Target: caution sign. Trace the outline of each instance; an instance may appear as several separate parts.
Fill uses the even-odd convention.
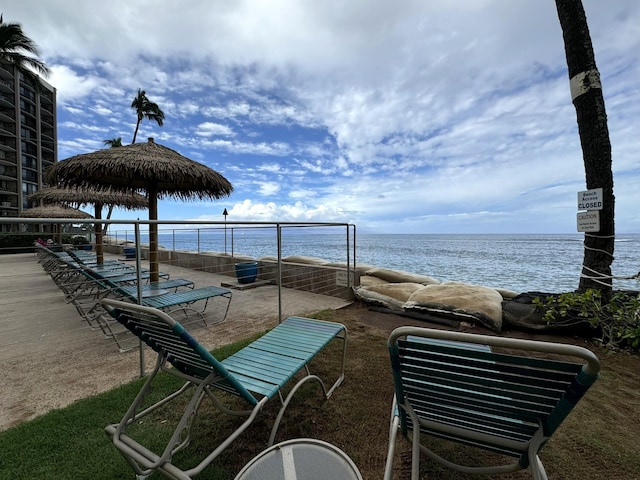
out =
[[[578,232],[600,232],[600,213],[597,209],[593,211],[581,212],[577,212],[577,228]]]

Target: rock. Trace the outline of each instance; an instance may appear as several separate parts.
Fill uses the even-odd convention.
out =
[[[533,304],[522,303],[515,301],[505,301],[503,304],[503,319],[506,324],[514,327],[535,330],[550,330],[549,326],[545,320],[543,320],[543,313]]]
[[[560,321],[549,323],[544,319],[545,309],[537,306],[532,301],[537,298],[544,302],[553,297],[557,297],[561,294],[554,293],[538,292],[525,292],[503,302],[503,319],[505,323],[516,328],[527,330],[553,332],[565,332],[579,333],[592,332],[593,328],[587,319],[580,317],[576,311],[573,315],[569,309],[566,317]]]

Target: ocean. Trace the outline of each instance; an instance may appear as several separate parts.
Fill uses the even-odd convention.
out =
[[[547,292],[574,291],[578,286],[583,256],[583,234],[521,234],[515,235],[493,234],[363,234],[357,233],[355,255],[356,263],[431,276],[441,281],[458,281],[508,289],[518,292],[538,291]],[[277,255],[277,242],[272,230],[267,234],[240,231],[233,234],[227,232],[226,243],[220,229],[210,232],[203,230],[198,234],[194,231],[159,233],[159,244],[169,249],[199,251],[213,251],[247,255],[255,258]],[[319,233],[315,234],[283,232],[282,256],[302,255],[321,258],[331,262],[345,262],[347,254],[346,235]],[[618,235],[615,244],[615,259],[611,267],[615,276],[628,276],[636,274],[640,269],[640,234]],[[638,290],[640,286],[639,280],[614,280],[614,288]],[[348,252],[353,262],[353,248]],[[149,239],[143,233],[142,243]]]

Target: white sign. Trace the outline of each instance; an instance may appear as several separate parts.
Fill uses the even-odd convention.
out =
[[[603,207],[603,188],[597,188],[595,189],[587,190],[578,192],[577,199],[578,206],[578,210],[601,210]]]
[[[577,212],[577,228],[578,232],[600,232],[600,213],[597,209],[593,211],[581,212]]]
[[[349,286],[349,276],[347,272],[342,270],[338,270],[337,272],[336,270],[336,286],[340,286],[345,287]]]

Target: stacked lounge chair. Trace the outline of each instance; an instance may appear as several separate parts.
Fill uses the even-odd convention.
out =
[[[231,291],[222,287],[210,286],[195,288],[194,282],[186,279],[170,279],[168,274],[160,272],[161,281],[148,283],[149,270],[137,270],[129,264],[115,260],[107,260],[98,266],[94,257],[72,251],[55,252],[44,246],[36,246],[40,262],[65,295],[65,300],[75,306],[78,312],[91,328],[99,330],[105,335],[114,340],[120,351],[124,351],[139,347],[139,342],[125,329],[121,328],[101,306],[100,301],[105,298],[112,298],[156,308],[170,313],[181,312],[189,320],[192,313],[207,326],[205,311],[211,300],[217,298],[225,299],[224,313],[217,319],[216,323],[224,321],[227,315],[232,295]]]

